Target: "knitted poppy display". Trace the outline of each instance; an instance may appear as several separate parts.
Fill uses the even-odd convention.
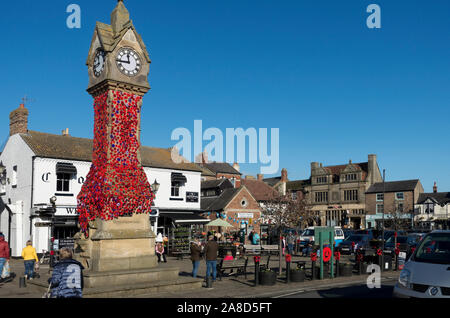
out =
[[[93,154],[92,165],[81,190],[77,198],[78,202],[77,211],[79,215],[79,223],[82,231],[88,236],[87,230],[89,222],[99,218],[103,220],[112,220],[124,215],[139,213],[150,213],[154,196],[146,175],[139,160],[140,156],[139,151],[140,147],[139,134],[141,105],[142,96],[115,90],[106,92],[95,97],[94,106],[95,116]]]

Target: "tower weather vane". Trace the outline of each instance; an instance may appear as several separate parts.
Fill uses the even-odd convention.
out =
[[[33,99],[28,98],[27,95],[23,95],[25,96],[21,98],[22,102],[24,106],[29,102],[35,102],[35,100]]]

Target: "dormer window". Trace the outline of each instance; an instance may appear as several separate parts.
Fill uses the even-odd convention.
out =
[[[345,181],[356,181],[357,179],[357,174],[355,173],[351,173],[353,174],[346,174],[345,177]]]
[[[184,186],[186,184],[187,180],[187,179],[183,174],[179,173],[172,173],[171,178],[171,196],[174,197],[180,197],[180,188]]]
[[[316,183],[321,184],[327,183],[328,178],[326,177],[328,176],[320,176],[322,177],[317,177],[316,179]]]
[[[57,163],[56,168],[57,183],[57,187],[56,191],[59,192],[70,192],[70,188],[71,180],[76,177],[77,173],[77,169],[76,168],[73,164],[69,163]]]

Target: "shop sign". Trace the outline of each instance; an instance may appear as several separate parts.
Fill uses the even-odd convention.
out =
[[[75,241],[74,239],[59,239],[59,248],[63,248],[66,247],[72,249],[74,249]]]
[[[186,202],[193,203],[198,203],[199,201],[199,193],[197,192],[186,192]]]
[[[254,218],[254,214],[252,213],[238,213],[237,216],[237,218],[248,219],[252,219]]]

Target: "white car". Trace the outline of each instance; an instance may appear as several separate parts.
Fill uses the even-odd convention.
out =
[[[394,296],[399,297],[432,298],[450,298],[450,231],[434,231],[425,236],[419,244],[400,274],[399,280],[394,289]]]

